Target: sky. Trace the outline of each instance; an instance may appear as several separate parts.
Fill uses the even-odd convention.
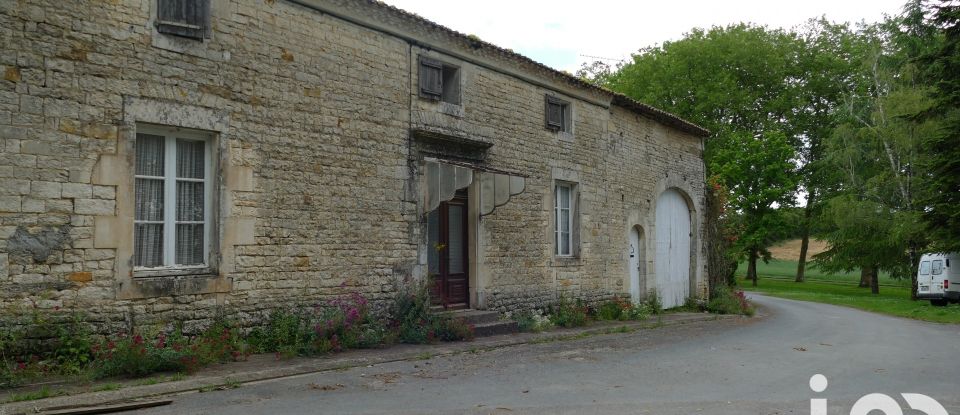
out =
[[[743,21],[764,25],[773,28],[790,28],[802,24],[808,19],[823,16],[834,22],[875,22],[881,20],[884,14],[896,15],[907,0],[739,0],[720,1],[700,0],[662,0],[658,1],[636,0],[549,1],[545,0],[459,0],[383,0],[387,3],[463,33],[476,35],[484,40],[512,50],[559,70],[574,72],[585,62],[601,60],[611,64],[626,59],[640,48],[678,39],[695,27],[725,26]]]

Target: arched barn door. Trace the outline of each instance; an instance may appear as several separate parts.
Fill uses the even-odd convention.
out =
[[[660,195],[657,201],[656,210],[656,249],[655,266],[657,283],[656,288],[665,308],[681,306],[689,295],[690,279],[690,259],[691,253],[690,246],[691,240],[690,236],[691,224],[689,207],[683,196],[676,189],[669,189]]]

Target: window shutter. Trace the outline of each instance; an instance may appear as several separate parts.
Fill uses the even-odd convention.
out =
[[[419,68],[419,81],[420,91],[419,95],[424,98],[435,100],[440,100],[442,93],[442,72],[443,66],[441,62],[421,56]]]
[[[554,130],[563,130],[563,102],[549,96],[545,96],[545,118],[546,128]]]
[[[156,25],[158,32],[197,39],[210,38],[210,0],[157,0],[157,20]]]

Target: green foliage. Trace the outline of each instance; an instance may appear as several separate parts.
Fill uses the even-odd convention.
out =
[[[35,305],[26,312],[18,309],[8,309],[0,319],[0,326],[5,327],[0,333],[0,388],[16,386],[30,380],[53,375],[62,375],[69,376],[81,374],[92,358],[92,335],[82,314],[61,312],[58,308],[51,311],[40,310]]]
[[[93,338],[90,330],[80,313],[74,313],[70,318],[69,322],[64,324],[58,324],[55,329],[57,338],[55,347],[52,353],[56,360],[62,374],[80,374],[92,359]]]
[[[301,353],[306,353],[311,339],[309,318],[300,310],[296,308],[277,308],[270,312],[265,325],[253,329],[248,337],[249,342],[256,352],[261,353],[272,352],[288,356],[294,356]]]
[[[831,244],[829,249],[815,257],[815,262],[819,268],[826,272],[848,272],[855,269],[874,266],[889,272],[890,276],[896,278],[910,278],[914,271],[909,257],[907,241],[920,237],[915,234],[922,229],[918,212],[891,209],[882,203],[870,200],[861,200],[851,195],[841,195],[828,200],[822,218],[830,224],[833,229],[824,235]]]
[[[118,376],[141,376],[157,372],[168,371],[183,371],[191,364],[193,358],[186,344],[186,340],[178,333],[170,338],[171,342],[167,343],[166,334],[160,333],[146,338],[142,334],[122,335],[106,340],[94,348],[96,372],[97,377]]]
[[[783,237],[790,227],[789,216],[776,208],[792,205],[797,183],[797,177],[792,159],[794,151],[783,132],[774,131],[761,136],[754,136],[746,134],[733,134],[729,136],[732,146],[717,148],[713,161],[715,172],[729,190],[729,203],[740,214],[733,224],[739,236],[732,246],[734,251],[755,261],[758,253],[765,254],[767,247]]]
[[[932,23],[943,34],[943,41],[925,55],[921,61],[926,67],[926,82],[934,87],[932,95],[934,102],[929,111],[921,114],[920,122],[932,119],[938,121],[939,128],[923,138],[922,149],[925,156],[920,161],[922,170],[928,172],[928,179],[923,185],[921,200],[924,206],[923,219],[933,240],[933,249],[945,252],[960,252],[960,5],[947,3],[934,6],[934,17]]]
[[[631,321],[644,320],[652,314],[651,308],[646,304],[642,303],[636,304],[627,299],[615,297],[612,299],[602,303],[596,308],[594,315],[597,320]]]
[[[712,313],[719,314],[737,314],[751,316],[755,314],[755,309],[746,298],[744,292],[740,290],[735,291],[726,286],[722,286],[717,288],[707,305],[706,310]]]
[[[383,324],[371,314],[366,298],[356,292],[346,296],[334,298],[323,305],[318,305],[310,309],[299,308],[279,309],[272,311],[265,326],[253,330],[247,339],[257,352],[273,352],[279,356],[312,355],[341,351],[346,349],[375,347],[391,341],[392,336]]]
[[[540,332],[550,330],[555,327],[550,318],[549,315],[545,315],[541,310],[537,309],[532,311],[522,311],[513,315],[513,319],[518,323],[518,330],[522,332]]]
[[[62,395],[67,392],[60,390],[55,391],[44,385],[39,390],[32,392],[13,394],[7,399],[5,403],[21,402],[48,398],[50,397]]]
[[[389,311],[391,322],[391,327],[395,329],[399,340],[404,343],[421,344],[442,341],[468,340],[474,337],[472,325],[467,324],[464,320],[453,318],[445,314],[432,312],[428,284],[413,282],[396,287],[394,299]]]
[[[664,310],[662,301],[657,290],[651,289],[648,293],[645,303],[649,308],[652,314],[657,315],[663,314]]]
[[[568,328],[584,326],[588,323],[589,317],[589,310],[581,299],[572,300],[564,294],[561,294],[557,303],[550,308],[550,322],[556,326]]]

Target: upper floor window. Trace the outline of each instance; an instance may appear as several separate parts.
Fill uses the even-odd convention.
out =
[[[565,132],[572,132],[572,112],[570,103],[549,95],[545,95],[545,124],[547,129]]]
[[[446,64],[440,61],[423,56],[419,56],[419,75],[420,97],[433,100],[437,100],[456,105],[460,105],[461,100],[460,81],[460,70],[458,67]]]
[[[158,32],[195,39],[210,38],[210,0],[157,0],[157,15],[156,26]]]
[[[211,215],[211,141],[208,135],[197,132],[168,129],[138,127],[135,146],[134,266],[139,269],[150,268],[161,268],[200,267],[207,266],[210,253]]]

